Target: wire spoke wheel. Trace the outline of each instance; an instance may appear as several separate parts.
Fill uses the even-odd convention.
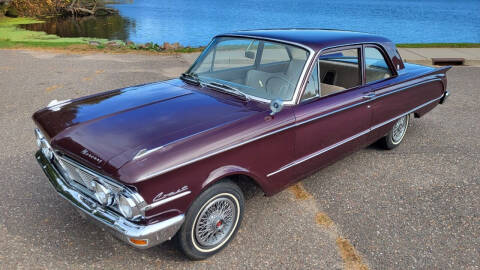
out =
[[[394,124],[394,126],[392,130],[392,139],[393,143],[398,144],[403,138],[406,132],[408,124],[408,116],[405,116],[401,118]]]
[[[208,203],[201,211],[197,219],[195,227],[195,238],[198,243],[199,244],[204,247],[213,247],[224,241],[229,235],[233,228],[236,221],[237,213],[236,205],[230,198],[224,197],[220,197]]]

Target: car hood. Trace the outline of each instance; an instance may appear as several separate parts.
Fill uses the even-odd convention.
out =
[[[64,152],[76,159],[80,159],[90,167],[95,167],[107,172],[110,176],[115,177],[115,171],[128,161],[133,159],[140,153],[146,153],[160,147],[227,125],[251,115],[260,110],[234,98],[213,95],[194,86],[188,85],[176,79],[168,81],[136,86],[112,91],[58,104],[36,112],[33,117],[37,124],[50,139],[52,147]]]

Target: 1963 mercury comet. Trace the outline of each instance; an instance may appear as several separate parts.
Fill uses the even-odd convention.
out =
[[[229,33],[216,36],[191,67],[177,79],[120,89],[72,100],[53,103],[34,114],[38,151],[35,156],[57,192],[88,217],[129,244],[139,248],[147,248],[174,238],[187,256],[193,259],[202,259],[214,254],[226,246],[239,228],[244,210],[244,199],[239,182],[257,184],[266,195],[272,195],[310,174],[360,148],[379,140],[388,150],[401,144],[412,116],[420,117],[448,98],[446,72],[449,68],[434,68],[404,63],[392,42],[380,36],[356,32],[309,29],[272,29]]]

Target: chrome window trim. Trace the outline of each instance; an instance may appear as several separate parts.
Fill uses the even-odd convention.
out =
[[[444,95],[429,101],[407,112],[392,118],[379,124],[373,126],[365,130],[343,140],[327,147],[321,149],[315,152],[294,161],[286,165],[275,171],[268,174],[267,177],[270,177],[287,169],[302,163],[310,159],[318,156],[324,153],[344,144],[362,136],[367,134],[376,129],[387,124],[413,112],[441,99]]]
[[[398,76],[398,73],[396,68],[392,62],[390,57],[385,47],[380,44],[374,43],[363,43],[363,49],[362,47],[364,60],[365,60],[365,49],[369,47],[372,48],[376,48],[380,53],[384,59],[386,63],[391,74],[392,75],[388,78],[382,79],[384,80],[392,78]],[[380,80],[376,80],[378,81],[374,81],[367,83],[365,83],[366,85],[375,82],[382,81]],[[366,70],[366,61],[364,61],[365,63],[365,72]]]
[[[303,100],[302,99],[303,95],[305,92],[306,91],[302,91],[302,95],[301,95],[299,103],[304,103],[317,98],[321,97],[321,90],[320,71],[320,65],[319,61],[314,59],[315,63],[312,66],[312,68],[310,72],[308,73],[307,77],[308,79],[306,80],[305,89],[307,87],[309,79],[312,74],[314,69],[315,69],[315,66],[317,66],[317,75],[318,87],[316,95],[307,99]]]
[[[322,49],[317,52],[313,60],[318,62],[320,56],[324,53],[330,51],[334,51],[346,49],[355,49],[353,48],[360,49],[360,51],[359,58],[362,63],[363,59],[363,51],[362,46],[366,43],[347,43],[349,44],[344,44],[327,47],[326,47]],[[360,64],[361,75],[361,79],[362,83],[359,85],[355,87],[344,90],[340,92],[350,91],[349,90],[364,86],[363,81],[363,64]],[[318,98],[327,97],[325,96],[321,96],[321,86],[320,88],[321,81],[319,76],[319,79],[320,96],[316,97]],[[300,97],[303,96],[306,87],[306,83],[301,90],[301,94]],[[314,67],[312,65],[309,70],[309,74],[311,73]],[[302,103],[301,99],[299,99],[296,104]],[[320,67],[318,67],[318,72],[320,72]]]

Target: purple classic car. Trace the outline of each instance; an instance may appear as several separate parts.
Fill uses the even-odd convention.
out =
[[[191,67],[177,79],[120,89],[81,98],[52,103],[32,116],[38,127],[35,131],[39,148],[36,158],[58,193],[93,221],[131,245],[140,248],[148,248],[173,238],[184,253],[191,259],[202,259],[217,253],[230,242],[239,228],[244,210],[242,187],[248,184],[256,185],[267,195],[272,195],[352,152],[378,141],[387,149],[393,149],[402,142],[412,116],[420,117],[448,98],[446,72],[449,68],[435,68],[404,63],[392,41],[379,36],[359,32],[308,29],[273,29],[235,32],[216,36]]]

